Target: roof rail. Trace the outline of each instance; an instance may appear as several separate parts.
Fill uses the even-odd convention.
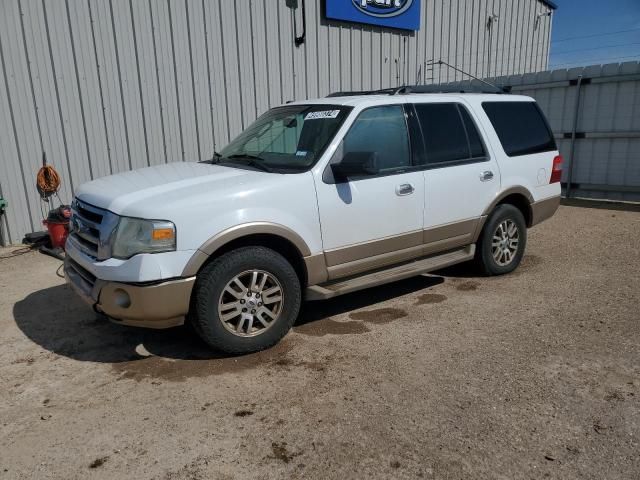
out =
[[[394,87],[390,88],[376,90],[364,91],[343,91],[330,93],[326,98],[335,97],[349,96],[372,95],[393,95],[397,94],[400,89],[405,87]]]
[[[495,89],[490,85],[479,84],[475,83],[468,83],[464,84],[457,83],[453,84],[407,86],[397,93],[405,94],[428,93],[477,93],[500,94],[510,93],[511,89],[511,86],[501,87],[495,86]]]
[[[492,88],[488,85],[468,84],[443,84],[439,85],[424,85],[404,86],[377,90],[365,91],[355,91],[333,92],[326,97],[333,97],[371,95],[391,95],[414,94],[460,93],[506,94],[511,92],[510,86]]]

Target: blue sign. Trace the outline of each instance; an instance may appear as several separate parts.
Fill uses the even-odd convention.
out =
[[[326,0],[326,14],[327,18],[360,23],[366,23],[380,26],[411,30],[419,30],[420,26],[420,0]]]

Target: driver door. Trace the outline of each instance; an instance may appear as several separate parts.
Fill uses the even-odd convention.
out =
[[[345,136],[330,163],[337,163],[347,152],[376,152],[380,170],[378,174],[339,181],[334,178],[329,164],[322,178],[316,178],[316,185],[324,252],[330,279],[356,274],[419,256],[422,249],[422,236],[424,205],[424,177],[422,171],[411,171],[412,163],[409,135],[403,105],[385,105],[365,109],[358,116]]]

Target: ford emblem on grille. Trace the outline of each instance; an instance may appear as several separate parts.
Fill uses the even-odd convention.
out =
[[[83,223],[80,219],[76,218],[74,218],[74,231],[79,233],[80,234],[88,235],[92,235],[89,227]]]

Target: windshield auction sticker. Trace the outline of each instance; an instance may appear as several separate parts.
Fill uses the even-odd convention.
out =
[[[305,120],[336,118],[340,112],[340,110],[328,110],[324,111],[317,111],[308,113],[305,117]]]

